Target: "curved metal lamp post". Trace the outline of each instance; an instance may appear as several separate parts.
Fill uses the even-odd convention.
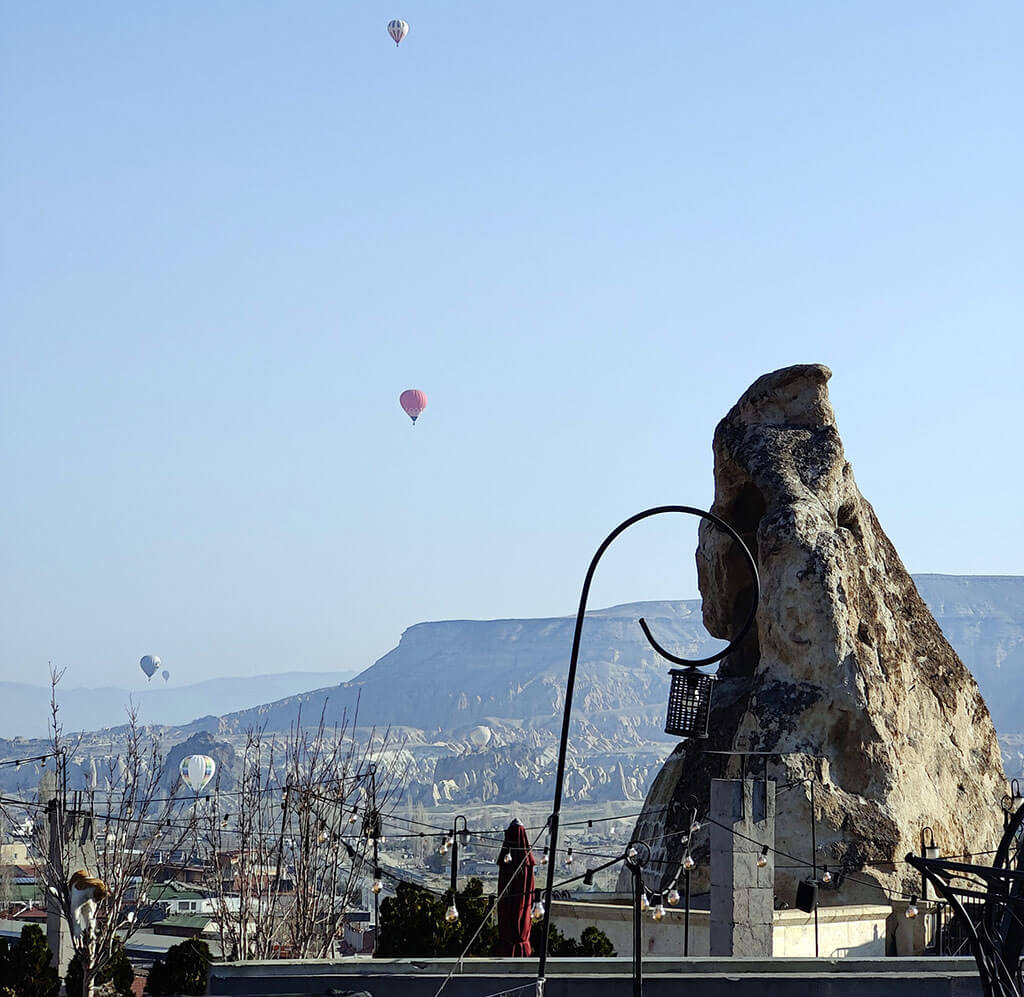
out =
[[[1024,990],[1022,959],[1024,952],[1024,804],[1013,813],[1004,806],[1008,821],[991,867],[940,858],[907,854],[906,861],[922,873],[948,905],[967,937],[977,965],[985,997],[1022,997]],[[961,898],[981,904],[981,918],[973,920]],[[968,885],[953,885],[953,878]]]
[[[679,505],[666,505],[648,509],[625,520],[610,533],[598,548],[587,571],[582,589],[576,620],[568,674],[556,776],[556,784],[552,812],[549,822],[551,861],[548,866],[544,902],[545,909],[538,969],[537,992],[542,995],[546,965],[557,849],[560,811],[562,802],[566,755],[574,687],[587,600],[595,571],[602,556],[613,541],[622,533],[637,522],[665,513],[681,513],[695,516],[712,523],[726,533],[737,543],[751,570],[753,581],[753,595],[749,612],[739,634],[720,652],[701,659],[687,660],[669,653],[655,641],[645,621],[640,621],[641,628],[654,649],[669,660],[685,667],[683,674],[707,678],[694,671],[699,666],[708,665],[720,660],[733,651],[746,635],[755,620],[759,596],[759,584],[755,561],[739,534],[723,520],[709,512],[692,507]],[[672,670],[674,683],[677,670]]]

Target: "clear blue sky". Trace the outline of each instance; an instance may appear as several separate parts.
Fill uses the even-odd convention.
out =
[[[567,3],[187,2],[164,3],[8,3],[0,45],[3,141],[0,150],[0,459],[0,678],[43,680],[47,659],[69,666],[73,683],[143,683],[138,657],[156,652],[181,683],[221,674],[366,667],[418,620],[571,614],[587,563],[602,537],[625,516],[660,502],[708,505],[712,494],[711,436],[716,422],[757,375],[796,362],[826,362],[834,371],[831,396],[858,482],[912,572],[1024,574],[1020,458],[1024,195],[1020,3]],[[641,528],[606,559],[591,605],[695,595],[693,528],[681,520]],[[396,404],[404,387],[425,389],[431,404],[414,428]],[[412,27],[397,51],[384,29],[395,15]]]

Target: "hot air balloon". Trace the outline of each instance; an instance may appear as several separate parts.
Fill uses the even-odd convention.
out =
[[[400,404],[403,409],[410,418],[414,424],[419,416],[427,406],[427,395],[423,391],[416,389],[406,389],[400,396]]]
[[[468,737],[471,743],[477,747],[482,748],[488,744],[492,736],[492,731],[487,725],[479,725],[470,730]]]
[[[160,670],[161,662],[158,656],[147,654],[140,659],[140,667],[150,680],[159,668]]]
[[[161,674],[165,682],[169,681],[170,674],[169,670],[164,669]]]
[[[214,759],[206,755],[194,754],[182,759],[179,770],[183,782],[198,795],[212,779],[216,768]]]
[[[394,41],[397,47],[401,41],[405,38],[409,31],[409,27],[408,23],[400,19],[394,19],[388,22],[387,29],[390,36]]]

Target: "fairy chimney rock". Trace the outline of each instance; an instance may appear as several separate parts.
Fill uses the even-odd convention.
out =
[[[810,864],[811,857],[809,781],[814,779],[818,871],[827,864],[839,889],[821,891],[820,903],[882,901],[879,888],[914,893],[920,880],[902,860],[908,851],[919,851],[921,828],[930,826],[944,854],[979,853],[994,848],[1000,834],[999,801],[1006,788],[995,730],[975,681],[942,634],[868,502],[860,494],[845,456],[826,388],[832,372],[822,365],[799,365],[767,374],[755,381],[717,427],[714,439],[715,479],[714,512],[744,537],[757,561],[762,591],[756,624],[741,648],[720,665],[708,741],[680,743],[654,782],[637,829],[644,838],[668,833],[657,857],[666,860],[665,877],[671,878],[682,855],[680,827],[692,793],[706,809],[711,777],[739,777],[740,758],[706,753],[706,749],[780,753],[769,762],[768,776],[778,781],[776,849]],[[752,597],[749,570],[723,533],[705,522],[700,531],[697,564],[706,627],[715,637],[727,638],[738,631]],[[776,902],[792,905],[797,882],[810,873],[789,858],[776,862]],[[706,862],[696,870],[695,891],[707,887],[707,842],[696,836],[694,854]],[[930,482],[920,482],[921,502],[933,501]],[[762,758],[747,758],[746,771],[761,773]]]

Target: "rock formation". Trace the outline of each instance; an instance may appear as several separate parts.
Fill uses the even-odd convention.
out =
[[[827,863],[838,889],[821,891],[820,903],[880,902],[883,889],[918,893],[919,879],[902,860],[908,851],[919,851],[921,828],[929,825],[944,854],[980,853],[995,847],[1001,827],[999,801],[1006,788],[995,730],[976,683],[944,637],[868,503],[859,492],[844,454],[826,387],[832,372],[822,365],[801,365],[766,374],[751,386],[717,427],[714,440],[716,513],[744,536],[759,566],[761,595],[756,624],[741,649],[722,662],[714,695],[709,740],[681,742],[655,780],[638,823],[638,836],[658,840],[650,886],[657,889],[674,875],[681,857],[685,807],[692,793],[705,810],[711,777],[738,777],[743,769],[761,775],[766,758],[717,755],[708,751],[772,752],[766,772],[777,781],[776,898],[792,906],[797,881],[811,873],[810,781],[814,780],[818,872]],[[720,639],[735,634],[750,605],[751,576],[727,535],[707,523],[701,529],[696,559],[706,627]],[[706,834],[695,836],[695,892],[707,888]],[[921,502],[932,501],[926,482],[922,482]]]

